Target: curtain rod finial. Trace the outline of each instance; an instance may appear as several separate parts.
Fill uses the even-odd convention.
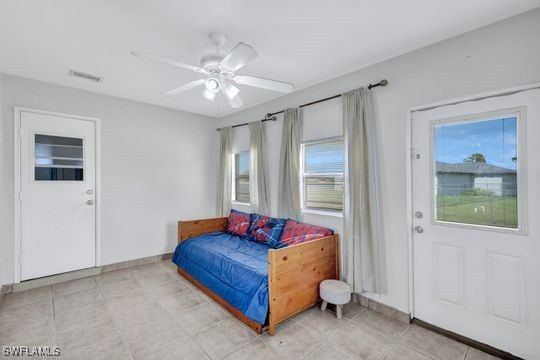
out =
[[[370,83],[367,87],[367,88],[371,90],[372,88],[380,86],[383,87],[387,86],[388,82],[385,78],[377,83],[373,84]]]

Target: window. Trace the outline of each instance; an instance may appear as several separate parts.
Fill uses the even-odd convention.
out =
[[[34,169],[35,181],[83,181],[83,139],[76,138],[35,134],[35,160]]]
[[[250,203],[249,180],[249,166],[250,158],[249,151],[242,151],[236,154],[233,154],[233,188],[232,192],[233,196],[233,201],[245,203]]]
[[[517,149],[518,127],[518,119],[516,115],[502,118],[490,118],[462,123],[445,123],[434,126],[434,192],[435,213],[433,218],[437,221],[518,229],[518,153]]]
[[[344,185],[343,181],[344,163],[343,139],[329,139],[327,140],[316,141],[302,144],[302,204],[304,209],[341,212],[343,208]]]

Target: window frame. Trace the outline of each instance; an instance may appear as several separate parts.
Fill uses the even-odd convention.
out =
[[[86,137],[84,136],[73,134],[60,134],[56,132],[37,131],[33,131],[30,133],[31,137],[31,143],[33,147],[32,153],[33,161],[31,172],[33,175],[31,181],[33,183],[37,182],[42,183],[53,183],[57,182],[68,183],[85,183],[87,174],[86,173]],[[62,165],[58,165],[52,164],[48,166],[45,164],[37,164],[37,159],[42,157],[37,156],[37,145],[48,145],[46,144],[36,142],[36,136],[44,136],[66,138],[80,139],[81,143],[82,157],[74,159],[82,162],[82,166]],[[81,180],[71,180],[73,179],[66,180],[62,179],[52,180],[47,179],[47,180],[36,179],[36,168],[59,168],[78,169],[82,170],[82,176]],[[49,144],[53,146],[60,146],[55,144]],[[59,145],[62,146],[66,145]]]
[[[528,194],[527,177],[527,169],[526,167],[527,159],[526,131],[527,111],[526,107],[511,108],[453,117],[430,121],[429,125],[430,147],[429,151],[430,161],[430,223],[435,226],[459,228],[473,230],[479,230],[500,233],[521,234],[528,235],[528,209],[527,198]],[[435,188],[435,128],[447,125],[455,125],[479,121],[487,121],[508,117],[516,117],[517,126],[516,141],[516,148],[517,158],[516,169],[517,183],[517,213],[518,228],[511,228],[489,225],[472,224],[437,220]]]
[[[322,215],[331,216],[342,217],[344,209],[339,210],[327,208],[311,208],[306,206],[305,185],[305,178],[330,177],[341,177],[344,182],[345,165],[342,173],[305,173],[305,146],[318,143],[339,141],[344,142],[344,136],[335,136],[331,137],[315,139],[301,142],[299,160],[300,165],[299,178],[300,195],[301,205],[301,212],[304,213],[318,214]]]
[[[242,201],[236,199],[236,178],[237,180],[236,171],[236,155],[240,155],[239,154],[247,151],[249,158],[251,155],[249,150],[240,150],[236,152],[231,154],[232,159],[231,160],[231,167],[232,165],[231,174],[232,177],[231,182],[231,203],[235,204],[251,206],[251,189],[249,189],[249,200],[248,202]],[[249,173],[247,176],[248,182],[249,184],[249,175],[250,177]],[[241,176],[244,177],[246,176]]]

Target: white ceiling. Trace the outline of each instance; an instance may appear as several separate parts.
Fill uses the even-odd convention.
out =
[[[189,0],[0,0],[0,72],[17,75],[216,117],[227,115],[234,112],[220,94],[213,104],[204,99],[196,88],[170,99],[159,95],[166,90],[198,78],[196,73],[151,62],[130,56],[132,50],[149,52],[198,66],[201,55],[214,51],[206,36],[211,31],[223,32],[230,38],[223,50],[228,51],[240,40],[255,47],[260,56],[237,73],[293,82],[299,89],[511,16],[540,6],[540,0],[332,0],[228,0],[201,1]],[[282,95],[269,91],[239,86],[246,108]],[[105,79],[98,84],[66,76],[70,69],[96,74]]]

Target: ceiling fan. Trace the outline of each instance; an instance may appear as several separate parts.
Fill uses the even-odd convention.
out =
[[[202,92],[203,97],[210,101],[214,101],[216,94],[221,91],[225,96],[232,108],[238,108],[244,105],[239,95],[240,89],[232,84],[235,83],[285,93],[290,93],[294,88],[293,84],[286,82],[245,75],[237,75],[236,72],[259,55],[254,48],[247,44],[240,42],[226,55],[220,53],[220,47],[226,42],[226,37],[220,33],[211,33],[209,37],[216,47],[216,53],[203,56],[200,62],[200,67],[183,63],[173,60],[146,53],[135,51],[131,55],[194,71],[206,75],[206,77],[198,80],[192,81],[167,91],[162,94],[164,96],[173,96],[202,85],[206,86]]]

